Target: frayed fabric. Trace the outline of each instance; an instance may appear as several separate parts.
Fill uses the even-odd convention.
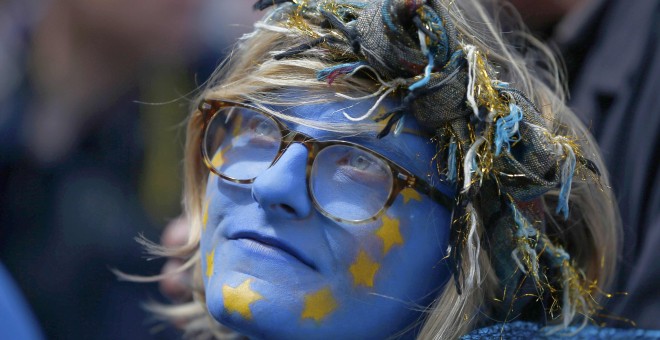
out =
[[[441,145],[438,158],[443,179],[458,192],[453,207],[447,260],[459,294],[472,292],[483,278],[477,269],[487,236],[504,242],[497,245],[497,272],[512,274],[501,282],[503,288],[516,287],[529,278],[539,294],[550,294],[562,304],[562,327],[566,328],[589,304],[581,274],[559,240],[553,242],[545,233],[545,219],[536,217],[531,207],[549,192],[558,192],[556,215],[568,220],[573,177],[580,166],[596,174],[600,173],[594,163],[583,157],[577,143],[563,136],[555,135],[533,100],[515,86],[497,79],[497,68],[477,46],[462,42],[445,3],[436,0],[420,1],[392,0],[360,1],[334,1],[308,0],[282,5],[280,9],[289,11],[300,27],[290,29],[293,34],[308,35],[309,41],[279,54],[275,58],[307,58],[312,53],[302,54],[311,49],[322,49],[325,56],[337,64],[317,71],[316,78],[331,85],[341,79],[359,76],[370,78],[380,85],[373,93],[358,97],[337,93],[338,97],[348,100],[374,100],[372,107],[360,116],[344,116],[349,121],[375,120],[387,122],[377,136],[399,135],[406,120],[412,118]],[[374,117],[374,113],[384,100],[396,95],[400,106]],[[323,27],[317,33],[304,28],[306,20]],[[288,1],[258,1],[259,9]],[[547,272],[559,273],[550,279],[544,276]],[[464,273],[463,260],[472,264]]]

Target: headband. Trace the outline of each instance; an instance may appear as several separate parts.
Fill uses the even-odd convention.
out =
[[[542,300],[547,293],[556,303],[550,303],[550,315],[560,309],[566,327],[577,309],[594,311],[597,307],[590,296],[591,289],[565,249],[546,235],[542,196],[550,190],[560,190],[555,214],[564,220],[569,218],[569,200],[574,173],[579,165],[597,178],[600,172],[593,163],[582,156],[575,139],[552,133],[536,105],[526,94],[507,83],[497,80],[496,66],[487,60],[485,51],[463,41],[445,4],[439,0],[379,0],[375,1],[327,0],[261,0],[253,6],[260,10],[277,5],[267,23],[288,28],[289,33],[308,37],[308,42],[274,55],[274,59],[297,58],[314,49],[325,49],[336,64],[317,71],[317,80],[331,83],[340,76],[349,77],[363,72],[378,80],[381,86],[373,96],[381,96],[374,107],[384,98],[394,92],[401,94],[401,105],[375,120],[388,120],[378,137],[399,133],[404,121],[411,116],[432,133],[441,145],[441,160],[447,178],[459,191],[453,211],[448,258],[458,292],[471,291],[481,279],[473,265],[463,271],[464,253],[471,263],[477,263],[481,244],[477,227],[482,222],[491,241],[490,245],[491,261],[505,293],[503,304],[509,304],[508,311],[521,308],[525,300],[517,298],[530,292]],[[346,117],[354,121],[372,117],[373,109],[362,117]],[[324,29],[314,31],[310,24]]]

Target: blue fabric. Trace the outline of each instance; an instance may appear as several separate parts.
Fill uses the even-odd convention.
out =
[[[3,265],[0,262],[0,338],[5,339],[11,338],[28,340],[37,339],[42,339],[43,337],[33,316],[24,300],[20,291],[18,290],[10,276],[6,271]]]
[[[566,333],[562,332],[550,335],[546,335],[542,327],[535,323],[518,321],[502,324],[498,324],[478,329],[471,332],[460,339],[465,340],[488,339],[524,339],[528,340],[537,339],[572,339],[570,340],[587,339],[593,340],[602,339],[627,339],[625,340],[636,339],[643,340],[650,339],[660,339],[660,330],[625,329],[609,328],[605,328],[594,326],[587,326],[576,334],[571,335],[577,328],[571,327]]]
[[[616,285],[610,293],[627,292],[627,294],[616,294],[605,306],[609,314],[634,321],[641,328],[660,329],[660,294],[658,286],[660,279],[660,264],[657,259],[660,242],[660,172],[659,164],[660,146],[660,38],[660,3],[656,0],[637,0],[633,7],[629,0],[593,0],[581,11],[576,11],[557,27],[555,39],[561,49],[566,61],[570,80],[571,100],[569,104],[591,130],[601,148],[622,215],[623,227],[622,253]],[[623,321],[615,326],[626,327],[627,322]],[[605,320],[609,325],[617,321]]]

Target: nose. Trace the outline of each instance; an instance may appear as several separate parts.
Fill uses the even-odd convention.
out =
[[[256,178],[252,185],[252,195],[255,200],[268,215],[279,218],[292,219],[302,219],[308,216],[312,211],[312,204],[307,190],[306,175],[306,170],[308,151],[306,147],[301,144],[296,143],[289,146],[277,162]]]

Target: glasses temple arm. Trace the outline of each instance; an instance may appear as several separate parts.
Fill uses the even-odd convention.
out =
[[[451,211],[455,207],[456,198],[450,196],[430,185],[426,182],[417,178],[416,178],[415,182],[412,187],[416,190],[426,195],[433,200],[439,203],[447,208]]]

